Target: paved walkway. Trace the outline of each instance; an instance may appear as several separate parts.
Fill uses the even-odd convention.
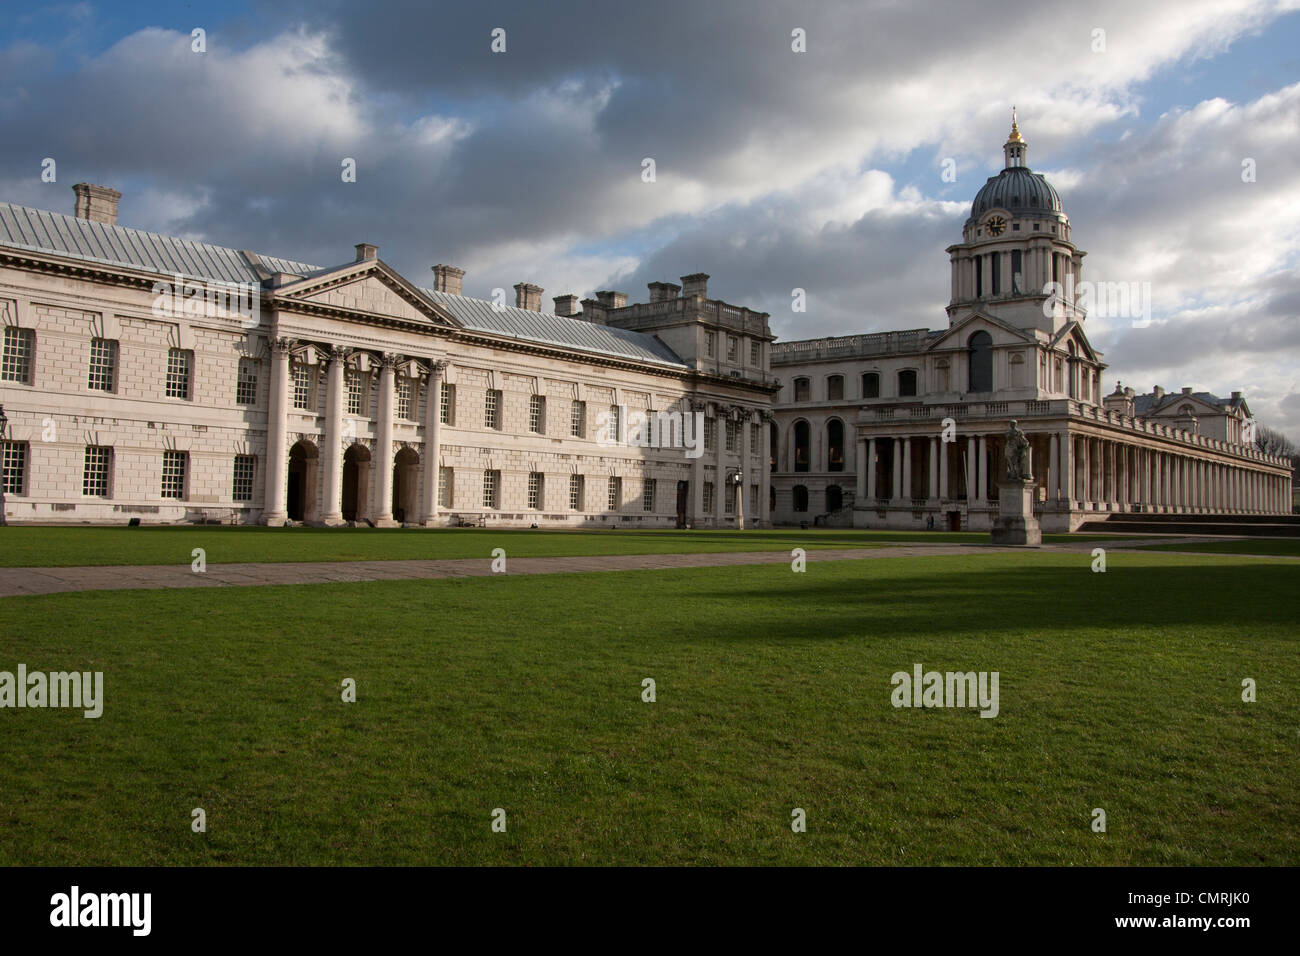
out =
[[[491,557],[463,559],[332,562],[209,564],[204,574],[192,572],[191,565],[0,568],[0,598],[91,590],[152,589],[313,584],[344,582],[439,579],[492,575]],[[507,558],[508,574],[542,574],[782,564],[792,561],[789,551]],[[917,556],[1025,553],[1025,549],[998,547],[982,544],[882,544],[871,548],[807,549],[807,562],[874,559]],[[1092,549],[1127,550],[1149,544],[1185,543],[1189,545],[1226,540],[1220,537],[1161,536],[1103,540],[1080,539],[1062,544],[1044,545],[1038,553],[1090,553]]]

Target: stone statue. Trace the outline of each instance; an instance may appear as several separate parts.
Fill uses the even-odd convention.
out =
[[[1026,481],[1032,479],[1030,460],[1030,448],[1028,440],[1024,433],[1020,430],[1016,421],[1012,420],[1005,440],[1006,478],[1010,481]]]

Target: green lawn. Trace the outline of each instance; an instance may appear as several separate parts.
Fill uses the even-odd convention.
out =
[[[107,701],[98,721],[67,710],[0,710],[0,864],[658,864],[1300,864],[1299,567],[1281,560],[1110,553],[1107,574],[1090,572],[1091,556],[1037,553],[817,563],[800,575],[778,566],[281,587],[65,594],[0,600],[3,668],[104,670]],[[928,669],[1000,671],[1000,716],[982,720],[974,710],[907,710],[890,707],[890,675],[920,662]],[[207,809],[209,833],[190,832],[191,808]],[[340,702],[342,678],[357,679],[358,703]],[[1258,703],[1241,702],[1241,678],[1258,681]],[[792,808],[807,810],[808,833],[790,832]],[[1090,831],[1092,808],[1106,809],[1108,833]],[[494,807],[507,810],[507,833],[490,832]],[[644,677],[657,680],[657,703],[640,701]]]
[[[1144,546],[1140,550],[1161,551],[1179,551],[1204,553],[1282,556],[1300,556],[1300,538],[1252,538],[1248,539],[1195,544],[1164,544]]]
[[[611,530],[573,531],[451,529],[342,529],[187,526],[123,527],[13,527],[0,530],[0,567],[189,564],[193,548],[204,548],[208,563],[328,561],[469,558],[480,558],[500,546],[516,557],[751,551],[862,547],[911,542],[948,543],[988,543],[988,533],[908,532],[832,530],[695,531]],[[1046,535],[1048,541],[1078,540],[1078,535]]]

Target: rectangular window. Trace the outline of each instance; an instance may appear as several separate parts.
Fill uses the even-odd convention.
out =
[[[758,520],[759,485],[750,485],[750,498],[749,515],[751,520]]]
[[[303,410],[314,410],[314,397],[315,367],[296,362],[293,366],[293,408]]]
[[[621,508],[622,499],[621,496],[621,478],[615,477],[610,477],[608,485],[608,510],[618,512]]]
[[[108,497],[111,465],[112,449],[106,446],[86,446],[85,451],[83,475],[83,496],[92,497]]]
[[[733,336],[728,336],[727,341],[727,360],[734,363],[738,361],[738,339]]]
[[[706,348],[706,356],[712,359],[715,355],[716,348],[715,343],[715,333],[711,332],[705,332]]]
[[[612,443],[616,443],[620,440],[621,425],[620,408],[616,404],[609,407],[609,414],[607,432],[607,440]]]
[[[706,450],[713,450],[715,445],[715,428],[716,422],[713,417],[704,417],[704,446]]]
[[[643,511],[648,513],[654,511],[656,488],[656,479],[645,479],[643,483],[642,506]]]
[[[569,483],[569,505],[571,510],[580,511],[584,509],[584,479],[582,475],[571,475]]]
[[[843,399],[844,387],[844,381],[843,376],[837,375],[828,378],[827,383],[827,401],[839,401]]]
[[[413,380],[408,377],[404,376],[398,380],[396,395],[397,400],[396,417],[402,420],[411,420],[412,414]]]
[[[366,377],[358,371],[349,371],[347,379],[347,414],[354,416],[363,416],[368,412],[367,401]]]
[[[798,378],[794,380],[794,400],[797,402],[808,402],[810,399],[810,384],[808,378]]]
[[[545,434],[545,397],[538,395],[532,395],[529,401],[529,431],[537,434]]]
[[[485,509],[495,509],[499,508],[500,472],[496,470],[485,470],[483,474],[483,491],[482,504]]]
[[[239,359],[237,374],[236,403],[243,405],[255,405],[257,400],[257,392],[259,372],[258,359],[243,357]]]
[[[585,437],[586,403],[583,401],[573,401],[571,408],[571,437]]]
[[[991,289],[992,295],[997,296],[1002,292],[1001,271],[1002,253],[995,252],[991,254]]]
[[[191,376],[193,365],[193,351],[177,349],[169,349],[165,389],[165,397],[189,400],[191,387]]]
[[[89,389],[110,392],[114,391],[118,349],[118,341],[98,338],[93,338],[91,344],[88,384]]]
[[[750,345],[750,364],[756,367],[761,365],[760,356],[760,344],[758,340],[751,340]]]
[[[728,418],[725,422],[725,451],[732,452],[736,451],[737,423]]]
[[[501,394],[500,390],[490,389],[486,391],[484,419],[486,428],[500,430],[500,416]]]
[[[167,450],[163,454],[161,493],[162,498],[181,499],[185,498],[185,479],[187,454],[182,451]]]
[[[237,455],[234,459],[232,490],[232,500],[237,501],[251,501],[253,497],[256,457],[247,455]]]
[[[31,377],[35,335],[33,330],[13,327],[5,327],[3,337],[3,349],[0,358],[0,380],[27,384],[31,384]]]
[[[543,474],[534,472],[529,474],[528,483],[528,508],[535,510],[541,510],[543,501]]]
[[[729,481],[723,483],[724,507],[724,511],[726,515],[733,515],[735,511],[736,489]]]
[[[455,393],[455,386],[444,382],[440,386],[440,423],[450,426],[454,425]]]
[[[755,423],[751,423],[750,428],[750,453],[751,457],[761,455],[760,440],[760,426]]]
[[[0,446],[0,487],[6,495],[21,496],[25,494],[28,453],[28,442],[4,441]]]
[[[452,504],[453,487],[452,483],[453,477],[451,468],[445,467],[440,467],[438,474],[438,503],[440,507],[446,508],[450,508]]]
[[[711,514],[713,509],[713,482],[705,482],[703,486],[703,510],[705,514]]]

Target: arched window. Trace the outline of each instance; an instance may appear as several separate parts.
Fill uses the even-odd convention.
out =
[[[831,485],[826,490],[826,508],[827,512],[835,512],[841,510],[843,506],[843,495],[842,488],[837,485]]]
[[[1070,342],[1067,347],[1068,355],[1066,365],[1066,373],[1068,385],[1068,395],[1070,399],[1078,399],[1078,377],[1076,363],[1076,351],[1074,343]]]
[[[793,505],[794,512],[808,512],[808,489],[803,485],[797,485],[792,489]]]
[[[794,427],[795,455],[794,472],[806,472],[810,470],[810,428],[807,421],[798,421]]]
[[[827,378],[827,394],[826,396],[828,401],[838,401],[843,399],[844,395],[844,380],[842,375],[833,375]]]
[[[827,425],[827,463],[828,471],[839,472],[844,470],[843,437],[844,430],[843,423],[837,419],[831,419]]]
[[[867,372],[862,375],[862,398],[867,399],[878,398],[880,395],[880,377],[879,373],[873,372]]]
[[[992,338],[987,332],[980,330],[972,334],[968,340],[968,392],[993,392],[992,351]]]
[[[898,373],[898,396],[917,396],[917,374],[915,370],[903,370]]]
[[[794,401],[799,402],[806,402],[810,400],[809,378],[796,378],[794,381]]]

